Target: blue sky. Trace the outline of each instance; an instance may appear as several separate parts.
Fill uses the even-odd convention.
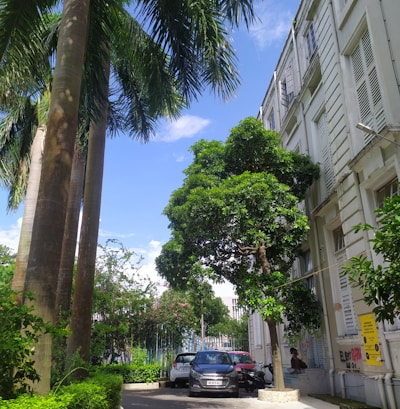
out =
[[[232,33],[232,40],[238,56],[238,66],[241,77],[241,85],[235,97],[227,102],[222,101],[206,92],[174,123],[164,121],[159,124],[156,136],[147,145],[123,135],[107,140],[99,237],[99,242],[104,244],[107,239],[117,239],[143,257],[141,272],[156,281],[163,281],[155,275],[154,258],[159,254],[162,244],[169,240],[168,220],[162,213],[173,191],[181,186],[184,177],[183,170],[191,164],[192,157],[188,149],[193,143],[202,138],[209,140],[216,139],[224,141],[229,136],[230,129],[238,125],[239,121],[249,116],[256,116],[267,88],[271,79],[284,43],[289,33],[291,23],[295,16],[300,0],[256,0],[256,12],[261,21],[253,26],[248,33],[245,29]],[[0,189],[0,243],[17,250],[19,235],[19,228],[23,211],[23,203],[17,213],[6,213],[7,192]],[[216,294],[222,296],[228,295],[231,291],[230,286],[216,287]]]

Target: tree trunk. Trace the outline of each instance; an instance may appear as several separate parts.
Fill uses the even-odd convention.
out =
[[[273,366],[274,386],[277,390],[284,390],[285,388],[283,373],[282,362],[279,342],[278,337],[276,322],[273,320],[266,320],[269,329],[271,341],[272,355]]]
[[[57,321],[61,318],[69,316],[71,308],[71,299],[73,275],[77,242],[77,238],[79,225],[79,217],[80,213],[84,182],[86,158],[86,154],[84,154],[76,143],[72,167],[70,186],[66,220],[58,280],[56,299],[57,317]]]
[[[103,174],[107,124],[108,100],[104,100],[103,105],[103,118],[90,125],[87,163],[84,196],[84,200],[77,272],[73,300],[71,322],[71,333],[67,347],[67,360],[71,361],[77,352],[84,361],[89,362],[90,358],[90,350],[91,328],[94,282],[100,213]],[[109,79],[110,65],[105,68],[105,78]],[[79,378],[87,374],[76,373]],[[108,87],[108,81],[104,86]]]
[[[51,102],[48,119],[37,205],[35,215],[25,283],[25,289],[33,292],[35,297],[35,313],[48,322],[54,323],[56,315],[55,299],[67,208],[70,177],[75,139],[77,132],[79,101],[87,34],[89,8],[90,0],[65,0],[57,47],[57,57],[51,96]],[[37,393],[46,394],[50,388],[51,362],[51,336],[47,334],[42,336],[35,348],[35,368],[40,377],[39,385],[34,385]]]
[[[38,127],[30,149],[31,157],[31,161],[29,171],[29,175],[22,222],[19,241],[18,250],[12,284],[12,289],[21,292],[24,290],[27,265],[28,261],[35,212],[38,195],[39,185],[41,174],[42,162],[43,144],[45,139],[46,129],[45,124]],[[17,302],[22,303],[23,301],[22,296],[18,295]]]

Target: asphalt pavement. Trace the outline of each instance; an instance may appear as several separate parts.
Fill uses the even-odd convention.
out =
[[[339,409],[338,405],[331,404],[321,400],[307,396],[301,396],[299,401],[288,402],[284,403],[275,403],[259,400],[257,391],[251,392],[247,392],[241,389],[239,398],[206,396],[194,397],[188,397],[188,392],[187,388],[162,388],[153,390],[135,390],[123,392],[122,409],[140,409],[144,408],[149,409],[281,409]]]

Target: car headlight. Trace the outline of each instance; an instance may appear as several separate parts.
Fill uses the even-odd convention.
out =
[[[196,379],[199,379],[201,377],[201,373],[198,372],[193,369],[191,369],[191,376]]]

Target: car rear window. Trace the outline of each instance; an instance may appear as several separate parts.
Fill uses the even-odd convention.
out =
[[[189,363],[194,359],[195,355],[194,354],[192,355],[181,355],[176,358],[176,362],[179,363]]]
[[[237,363],[250,364],[254,363],[253,362],[250,356],[246,354],[230,354],[233,361]]]

